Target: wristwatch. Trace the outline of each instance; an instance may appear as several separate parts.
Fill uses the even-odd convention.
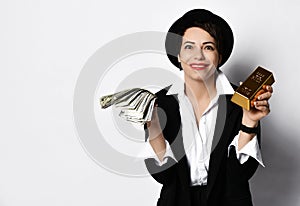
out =
[[[257,126],[253,128],[245,126],[246,125],[241,124],[240,129],[242,131],[249,134],[257,134],[259,131],[259,127]]]

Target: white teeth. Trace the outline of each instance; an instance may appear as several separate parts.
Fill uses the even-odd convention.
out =
[[[200,65],[190,65],[194,68],[204,68],[204,66]]]

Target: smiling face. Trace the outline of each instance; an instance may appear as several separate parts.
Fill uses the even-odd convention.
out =
[[[216,42],[214,38],[210,34],[204,30],[198,27],[191,27],[186,30],[183,36],[182,41],[180,52],[178,56],[178,60],[181,64],[184,71],[185,80],[187,81],[191,80],[204,81],[212,77],[217,69],[218,65],[221,61],[221,58],[217,49]]]

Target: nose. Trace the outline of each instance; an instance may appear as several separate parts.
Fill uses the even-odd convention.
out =
[[[204,52],[203,51],[201,47],[196,49],[195,50],[194,59],[197,60],[204,60],[205,58]]]

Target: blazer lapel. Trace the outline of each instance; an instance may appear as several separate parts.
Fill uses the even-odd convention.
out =
[[[178,165],[177,170],[180,182],[180,186],[183,191],[183,196],[185,196],[185,205],[191,205],[189,193],[190,179],[190,171],[186,155],[184,148],[182,132],[181,118],[179,110],[178,96],[176,95],[172,95],[174,98],[174,104],[177,104],[176,109],[172,112],[178,114],[173,117],[173,120],[179,129],[176,136],[170,145],[174,154],[175,157],[178,161]],[[173,130],[176,128],[169,128]]]
[[[168,136],[172,137],[169,142],[175,157],[179,164],[178,165],[178,169],[179,177],[183,187],[187,190],[190,183],[190,173],[187,160],[186,155],[184,148],[182,132],[181,118],[179,108],[178,96],[176,94],[174,95],[169,95],[170,101],[168,102],[172,102],[166,109],[168,110],[167,113],[170,112],[172,113],[172,116],[167,114],[168,118],[172,119],[167,121],[173,123],[169,124],[173,126],[171,127],[167,127],[166,125],[166,130],[170,130],[174,131],[175,129],[176,133]]]
[[[237,114],[238,113],[234,112],[238,107],[233,107],[233,104],[229,101],[231,101],[231,95],[221,95],[219,98],[219,103],[216,123],[214,136],[212,146],[210,158],[209,170],[208,175],[208,194],[206,195],[209,195],[216,180],[217,175],[223,158],[223,154],[227,154],[225,150],[229,149],[228,148],[228,142],[232,132],[234,128],[234,124],[230,124],[230,117],[235,114]]]
[[[189,193],[190,177],[190,172],[184,148],[183,142],[180,111],[179,109],[178,96],[175,94],[167,96],[165,92],[158,95],[158,105],[163,111],[166,114],[161,114],[160,121],[164,115],[167,117],[166,124],[163,130],[163,134],[169,143],[175,157],[178,162],[177,170],[179,179],[181,184],[179,185],[183,190],[185,194],[186,198],[186,205],[190,205]],[[160,125],[163,126],[165,125]]]

